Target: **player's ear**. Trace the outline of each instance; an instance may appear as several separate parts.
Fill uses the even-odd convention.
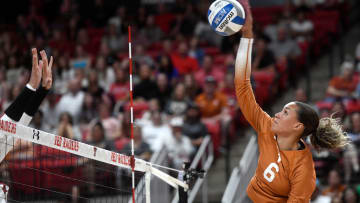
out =
[[[298,131],[303,131],[304,129],[304,124],[303,124],[300,122],[296,122],[294,125],[294,129]]]

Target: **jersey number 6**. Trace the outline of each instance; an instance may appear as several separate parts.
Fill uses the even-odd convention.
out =
[[[274,163],[270,163],[270,164],[265,170],[263,174],[265,179],[269,182],[272,182],[274,179],[275,178],[275,174],[273,170],[271,169],[275,168],[275,171],[278,172],[279,172],[279,166],[277,164],[273,162]]]

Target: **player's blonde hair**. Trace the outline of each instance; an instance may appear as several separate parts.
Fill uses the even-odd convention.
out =
[[[310,139],[311,143],[317,150],[326,149],[330,149],[341,148],[348,144],[349,140],[345,132],[344,132],[340,123],[340,119],[333,118],[333,116],[319,119],[319,117],[315,110],[309,105],[301,102],[295,102],[298,108],[297,113],[298,120],[304,125],[304,130],[301,137],[305,137],[311,135]]]
[[[337,119],[332,116],[320,119],[318,128],[317,128],[315,134],[314,132],[310,138],[312,145],[318,150],[325,149],[329,149],[340,148],[346,146],[349,142],[349,140],[345,132],[343,131],[342,126],[340,123],[340,119],[338,117]]]

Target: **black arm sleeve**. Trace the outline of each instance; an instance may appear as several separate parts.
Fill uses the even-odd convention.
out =
[[[25,111],[26,114],[32,117],[33,117],[36,112],[38,111],[39,107],[40,106],[42,102],[45,98],[49,91],[50,90],[47,90],[40,85],[40,86],[36,91],[34,96],[33,96],[31,100],[27,105]]]
[[[5,110],[5,114],[11,119],[17,122],[19,121],[25,111],[25,109],[30,101],[31,101],[35,94],[35,92],[26,87],[22,90],[22,91],[17,97],[13,103]]]

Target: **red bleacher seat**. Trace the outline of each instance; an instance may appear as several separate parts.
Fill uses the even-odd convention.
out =
[[[206,47],[205,46],[204,51],[206,55],[210,55],[214,57],[220,54],[221,53],[218,47]]]
[[[317,108],[320,110],[325,109],[329,110],[333,107],[333,103],[330,102],[320,101],[316,103]]]

